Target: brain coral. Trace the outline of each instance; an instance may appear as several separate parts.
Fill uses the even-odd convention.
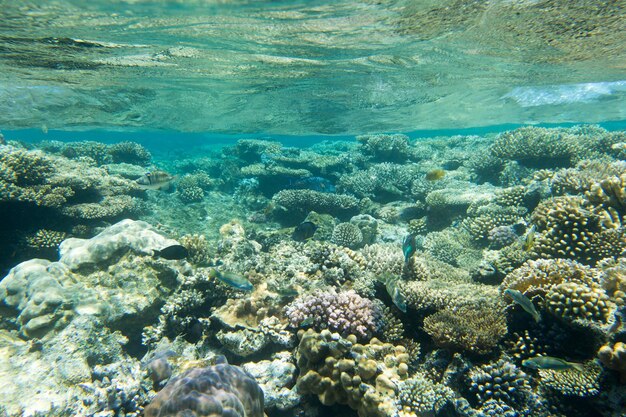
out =
[[[239,367],[228,364],[224,357],[219,357],[216,365],[204,368],[192,368],[181,375],[173,378],[167,384],[144,410],[145,417],[191,416],[230,417],[264,417],[264,399],[263,392],[255,380],[247,373]]]
[[[337,293],[333,288],[331,290],[299,297],[286,307],[286,312],[292,326],[297,327],[306,319],[313,319],[312,325],[318,329],[329,329],[340,333],[345,336],[354,335],[362,339],[368,339],[381,329],[383,312],[379,305],[366,298],[362,297],[352,290]]]

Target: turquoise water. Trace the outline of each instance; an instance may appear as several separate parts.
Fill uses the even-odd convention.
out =
[[[626,417],[626,21],[624,1],[546,0],[211,1],[120,0],[116,1],[0,1],[0,416],[141,416],[322,417]]]

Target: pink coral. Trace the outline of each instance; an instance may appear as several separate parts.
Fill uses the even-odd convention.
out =
[[[381,328],[382,312],[380,307],[371,300],[362,297],[352,290],[337,293],[334,289],[330,290],[300,297],[286,307],[286,313],[292,326],[297,327],[301,326],[308,322],[313,327],[319,330],[326,328],[341,333],[343,337],[352,334],[362,339],[369,339]]]

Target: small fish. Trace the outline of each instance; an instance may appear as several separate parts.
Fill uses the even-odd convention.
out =
[[[411,257],[415,252],[416,250],[416,244],[415,235],[411,234],[409,234],[403,239],[403,243],[402,248],[404,256],[405,263],[406,265],[409,261]]]
[[[583,371],[584,369],[583,364],[579,363],[575,363],[566,361],[564,359],[547,356],[537,356],[532,358],[524,360],[521,365],[528,367],[532,369],[541,369],[560,370],[575,369],[579,371]]]
[[[434,169],[430,171],[425,175],[426,180],[431,181],[437,181],[443,179],[445,175],[445,170],[441,169]]]
[[[398,282],[400,277],[388,273],[378,276],[378,280],[385,285],[385,287],[395,306],[402,312],[406,313],[407,309],[406,300],[399,287]]]
[[[298,327],[301,328],[306,328],[310,327],[314,324],[315,320],[313,316],[308,316],[310,317],[307,317],[303,320],[300,323]]]
[[[169,260],[178,260],[185,259],[188,255],[188,251],[183,245],[175,244],[160,250],[153,250],[153,256],[156,258],[161,258]]]
[[[535,225],[534,225],[529,228],[527,233],[524,238],[523,245],[524,252],[525,251],[530,251],[534,245],[535,239],[535,235],[536,229]]]
[[[540,313],[536,309],[534,305],[531,300],[518,290],[512,289],[507,289],[503,292],[510,296],[513,301],[519,305],[528,313],[533,317],[536,322],[539,322],[541,319]]]
[[[169,190],[175,177],[171,175],[164,171],[156,170],[145,174],[139,178],[135,181],[140,187],[144,189],[157,190]]]
[[[306,222],[301,223],[297,226],[295,228],[292,234],[292,239],[296,241],[305,241],[313,237],[314,234],[318,227],[313,223],[309,221],[304,221]]]
[[[226,284],[234,288],[245,291],[249,291],[253,290],[253,286],[251,282],[243,276],[234,272],[228,271],[221,271],[216,269],[212,269],[211,276],[216,278]]]

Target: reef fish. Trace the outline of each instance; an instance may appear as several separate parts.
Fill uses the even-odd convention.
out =
[[[217,269],[212,269],[211,275],[226,284],[234,288],[245,291],[249,291],[253,290],[253,286],[251,282],[243,276],[234,272],[228,271],[221,271]]]
[[[536,228],[533,224],[529,229],[523,240],[523,249],[526,251],[530,251],[534,245],[535,239]]]
[[[164,171],[156,170],[145,174],[139,178],[135,181],[140,187],[144,189],[157,190],[169,190],[175,177],[171,175]]]
[[[416,244],[415,235],[413,234],[408,234],[403,240],[403,244],[402,246],[404,257],[405,264],[408,263],[412,255],[415,253],[416,249]]]
[[[185,259],[188,255],[188,251],[183,245],[175,244],[160,250],[153,250],[153,256],[159,258],[170,260],[178,260]]]
[[[385,285],[385,287],[395,306],[402,312],[406,313],[407,309],[406,300],[400,289],[398,283],[401,277],[389,273],[378,276],[378,280]]]
[[[332,182],[322,177],[313,176],[315,177],[308,177],[300,179],[294,181],[290,180],[289,183],[289,188],[303,189],[307,189],[320,192],[333,193],[336,191],[336,187],[332,183]]]
[[[503,292],[511,297],[514,302],[519,305],[528,313],[533,317],[536,322],[538,322],[542,319],[531,300],[518,290],[512,289],[507,289]]]
[[[563,359],[547,356],[535,356],[537,357],[530,358],[523,361],[521,365],[528,367],[532,369],[541,369],[560,370],[575,369],[579,371],[583,371],[584,369],[583,364],[579,363],[569,362]]]
[[[292,234],[292,239],[296,241],[305,241],[311,238],[314,234],[317,229],[317,225],[309,221],[304,221],[306,222],[301,223],[297,226],[295,228]]]

